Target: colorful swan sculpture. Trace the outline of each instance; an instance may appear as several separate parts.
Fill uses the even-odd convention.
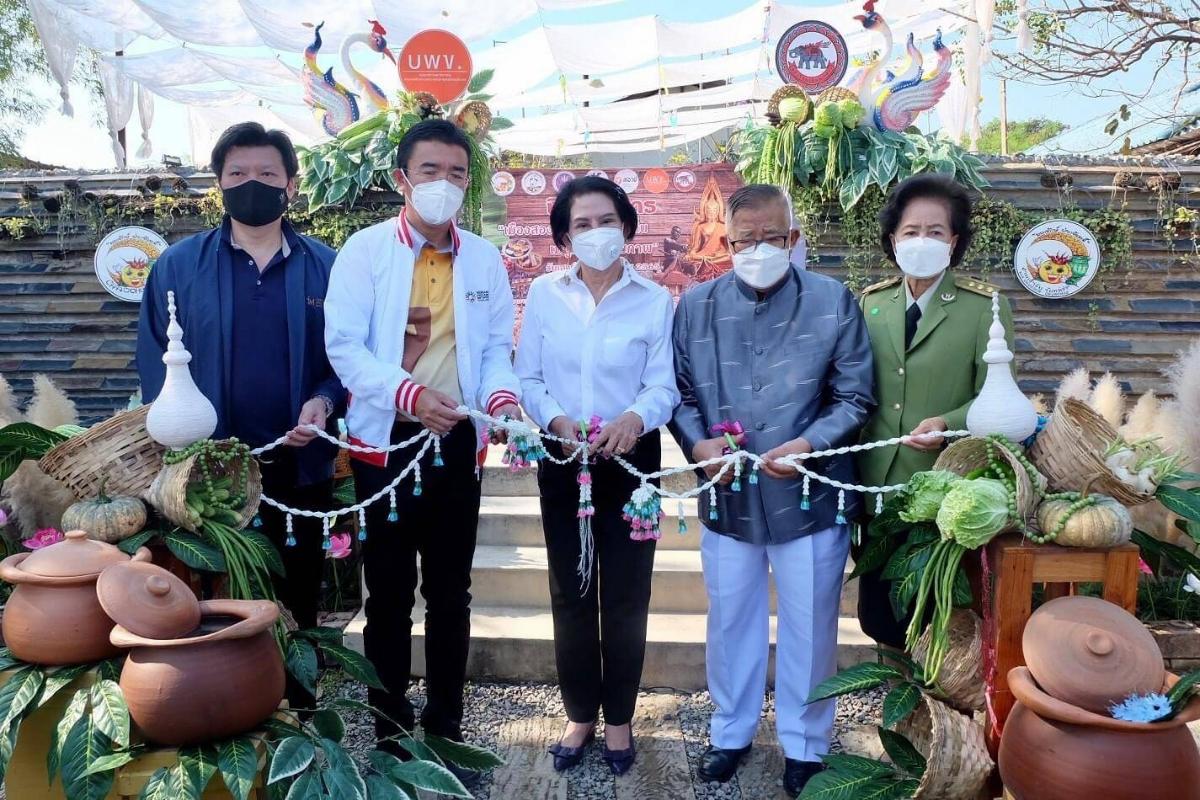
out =
[[[313,108],[325,132],[333,136],[360,118],[359,95],[334,79],[332,68],[322,72],[316,59],[323,43],[320,33],[323,23],[316,25],[314,40],[304,51],[305,65],[300,77],[305,90],[305,102]],[[344,69],[361,90],[361,94],[375,111],[386,109],[389,104],[382,89],[354,67],[349,54],[352,46],[359,43],[366,44],[369,49],[395,61],[385,39],[386,31],[378,21],[370,20],[372,27],[370,33],[356,34],[346,37],[340,48],[340,59]]]
[[[946,92],[951,81],[952,53],[942,40],[940,29],[933,44],[939,62],[927,75],[924,71],[922,54],[915,44],[915,34],[909,33],[906,47],[907,57],[896,75],[888,70],[881,82],[876,80],[879,72],[883,70],[893,46],[893,35],[883,18],[874,11],[874,2],[864,4],[865,15],[856,17],[867,30],[875,30],[883,36],[885,44],[881,56],[857,74],[850,87],[856,92],[867,113],[863,124],[873,124],[878,130],[901,132],[912,126],[922,112],[934,107]]]

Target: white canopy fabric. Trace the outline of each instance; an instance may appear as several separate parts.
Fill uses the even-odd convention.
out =
[[[371,0],[340,0],[335,9],[317,0],[82,0],[27,0],[47,23],[38,25],[48,51],[64,53],[81,44],[100,52],[105,70],[158,97],[190,106],[189,119],[203,130],[227,118],[265,118],[285,127],[299,143],[308,144],[326,138],[305,104],[300,78],[303,51],[313,40],[314,26],[324,22],[319,63],[355,91],[338,53],[347,36],[367,32],[369,19],[385,25],[390,48],[397,53],[411,35],[430,26],[451,30],[471,45],[475,70],[495,69],[489,105],[515,122],[513,128],[495,133],[502,147],[529,153],[567,155],[576,152],[630,152],[696,140],[762,111],[761,104],[781,82],[774,72],[774,43],[795,23],[814,18],[843,31],[852,57],[880,49],[881,38],[853,19],[862,12],[861,0],[818,6],[793,5],[775,0],[730,0],[730,13],[702,22],[636,14],[636,4],[627,0],[511,0],[487,4],[472,0],[409,0],[403,4]],[[876,7],[895,32],[894,58],[900,55],[909,32],[924,43],[940,30],[948,36],[965,28],[971,17],[992,7],[986,0],[879,0]],[[351,54],[357,68],[389,93],[401,88],[394,64],[358,45]],[[545,23],[546,13],[628,4],[630,16],[596,23]],[[715,83],[725,84],[714,89],[674,93],[669,90]],[[208,148],[197,144],[193,156],[203,164]],[[638,101],[622,98],[660,92]],[[116,54],[132,47],[137,54]]]

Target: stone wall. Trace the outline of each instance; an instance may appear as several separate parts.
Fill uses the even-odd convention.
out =
[[[1091,286],[1070,300],[1046,301],[1025,293],[1004,263],[1010,263],[1011,253],[994,254],[1000,264],[986,277],[1004,288],[1016,312],[1016,345],[1022,386],[1028,391],[1052,392],[1063,373],[1081,364],[1096,373],[1111,370],[1135,393],[1163,386],[1162,369],[1200,330],[1200,268],[1189,237],[1171,243],[1160,228],[1162,197],[1152,190],[1113,188],[1119,172],[1151,176],[1166,172],[1181,177],[1178,202],[1200,189],[1200,165],[1157,167],[1091,162],[1067,166],[1027,161],[992,162],[986,174],[993,186],[987,194],[1052,218],[1054,211],[1071,202],[1083,208],[1122,207],[1135,222],[1133,267],[1104,272]],[[92,268],[92,252],[102,235],[94,225],[79,224],[13,239],[0,230],[0,371],[24,397],[36,373],[48,373],[76,401],[84,419],[95,420],[124,405],[138,388],[133,363],[137,306],[111,298],[98,284]],[[39,208],[44,198],[58,196],[66,181],[77,180],[77,191],[99,196],[142,197],[147,175],[109,175],[0,177],[0,217],[22,213],[22,191]],[[815,269],[844,277],[846,248],[835,225],[819,243]],[[198,216],[144,219],[173,242],[204,227]],[[155,185],[163,192],[196,197],[211,185],[211,176],[190,175],[185,183],[168,174]],[[1073,183],[1069,190],[1055,188],[1054,176],[1067,174]]]

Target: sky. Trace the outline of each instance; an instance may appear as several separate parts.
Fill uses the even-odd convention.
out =
[[[107,132],[96,122],[103,114],[79,87],[72,90],[72,100],[76,109],[74,119],[59,115],[57,89],[40,82],[34,89],[51,107],[43,120],[26,131],[21,154],[38,161],[72,168],[111,169],[116,165]],[[1079,129],[1071,141],[1075,149],[1100,148],[1109,143],[1101,129],[1121,101],[1109,98],[1093,99],[1082,96],[1078,86],[1062,84],[1051,86],[1017,85],[1008,82],[1008,117],[1011,122],[1045,115]],[[501,41],[517,36],[538,24],[574,24],[609,21],[637,15],[654,14],[679,21],[701,21],[718,18],[745,7],[745,0],[690,0],[685,4],[672,0],[622,0],[611,5],[577,11],[544,13],[541,20],[532,18],[496,37]],[[164,153],[190,160],[190,144],[186,109],[175,103],[156,97],[154,124],[151,133],[155,151],[149,160],[132,159],[132,164],[160,164]],[[981,125],[999,116],[999,83],[996,72],[998,64],[995,60],[984,71]],[[1102,89],[1137,89],[1148,85],[1153,65],[1142,63],[1118,79],[1094,88]],[[142,141],[136,110],[127,135],[129,152],[135,152]],[[1160,85],[1165,89],[1182,80],[1181,72],[1173,77],[1169,68]],[[830,0],[792,0],[789,5],[826,5]],[[157,48],[134,44],[131,53]],[[471,42],[472,50],[489,45],[485,42]],[[1099,152],[1112,152],[1110,147]]]

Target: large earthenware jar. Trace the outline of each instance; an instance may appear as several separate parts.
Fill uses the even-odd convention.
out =
[[[1200,800],[1200,753],[1186,723],[1200,719],[1200,697],[1193,699],[1174,719],[1150,724],[1113,719],[1110,708],[1130,696],[1169,691],[1178,678],[1165,672],[1161,655],[1151,635],[1137,619],[1117,606],[1097,598],[1065,597],[1044,604],[1029,620],[1021,642],[1028,667],[1013,668],[1007,679],[1017,703],[1004,726],[999,753],[999,766],[1004,785],[1016,800]]]
[[[184,746],[225,738],[254,729],[277,709],[285,691],[285,675],[281,655],[271,629],[279,614],[276,604],[266,601],[217,600],[197,602],[188,587],[176,577],[152,564],[125,564],[106,569],[96,588],[103,607],[118,623],[111,633],[112,644],[130,650],[119,681],[134,723],[149,740],[163,745]]]
[[[121,651],[109,641],[114,622],[104,611],[97,599],[96,584],[101,571],[114,564],[130,563],[130,557],[113,545],[89,539],[85,531],[69,531],[63,541],[33,552],[13,555],[0,562],[0,578],[14,585],[14,590],[5,608],[2,622],[4,640],[13,655],[23,661],[50,666],[91,663],[116,655]],[[132,559],[138,562],[149,561],[151,552],[142,547]]]

